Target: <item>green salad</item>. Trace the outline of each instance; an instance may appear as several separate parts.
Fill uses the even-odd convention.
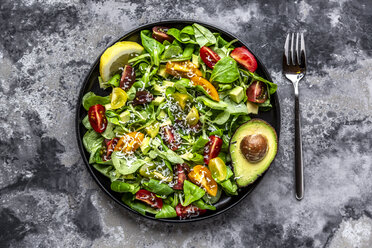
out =
[[[82,122],[87,130],[83,138],[83,145],[90,154],[89,163],[98,171],[111,180],[111,190],[122,194],[122,201],[128,206],[141,214],[153,216],[157,218],[191,218],[216,209],[215,205],[222,195],[238,195],[238,187],[231,163],[229,144],[234,133],[240,125],[250,120],[250,114],[256,114],[260,111],[267,111],[272,107],[270,101],[271,95],[276,91],[277,85],[261,77],[255,72],[258,66],[255,58],[246,47],[236,47],[238,40],[225,40],[222,34],[213,32],[196,23],[181,29],[157,26],[140,32],[141,43],[130,41],[120,41],[109,48],[101,55],[99,85],[107,92],[106,96],[99,96],[92,92],[85,93],[81,103],[88,113]]]

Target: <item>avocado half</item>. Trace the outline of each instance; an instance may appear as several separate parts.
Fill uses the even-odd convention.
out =
[[[277,136],[275,129],[269,124],[267,122],[260,119],[253,119],[241,125],[235,132],[231,139],[229,148],[236,181],[239,187],[244,187],[252,183],[269,168],[277,153],[277,147],[278,143]],[[241,148],[242,144],[242,140],[244,142],[243,147],[248,139],[251,137],[260,137],[264,144],[265,149],[264,153],[260,153],[260,158],[253,161],[248,159],[246,155],[244,155]],[[243,151],[247,152],[247,148]]]

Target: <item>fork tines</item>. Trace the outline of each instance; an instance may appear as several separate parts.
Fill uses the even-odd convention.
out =
[[[303,33],[296,33],[296,40],[295,37],[295,33],[293,33],[287,35],[284,48],[284,54],[283,58],[286,59],[282,62],[288,65],[299,65],[305,67],[306,65],[306,54],[304,37]],[[300,43],[299,39],[301,39]]]

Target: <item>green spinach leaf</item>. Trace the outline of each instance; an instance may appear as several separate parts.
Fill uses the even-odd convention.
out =
[[[239,72],[238,68],[237,63],[233,58],[229,57],[224,57],[216,63],[213,69],[210,79],[211,82],[214,81],[221,83],[230,83],[235,81],[239,79]]]
[[[134,210],[138,212],[143,215],[146,215],[146,211],[147,212],[154,214],[157,214],[159,211],[144,204],[144,203],[136,201],[133,200],[133,195],[129,193],[127,193],[123,195],[122,200],[124,203]]]
[[[214,44],[216,43],[216,38],[211,31],[210,31],[206,28],[196,23],[193,24],[195,38],[200,47],[213,45]]]
[[[102,145],[102,143],[104,139],[100,134],[96,132],[92,129],[91,129],[87,131],[83,137],[83,144],[86,150],[90,153],[95,153]]]
[[[228,106],[228,104],[222,101],[217,102],[210,99],[204,96],[201,96],[196,98],[196,101],[201,101],[208,107],[213,108],[211,109],[221,110],[225,110]]]
[[[100,164],[93,164],[93,167],[98,171],[105,176],[110,178],[110,173],[113,169],[113,166],[112,165]]]
[[[218,125],[222,125],[228,121],[230,117],[230,112],[225,110],[225,111],[222,112],[218,114],[214,120],[213,121],[214,123]]]
[[[129,158],[126,156],[121,155],[121,153],[117,152],[113,152],[111,156],[112,161],[114,166],[117,171],[123,175],[126,175],[131,174],[137,171],[142,165],[146,163],[146,160],[133,157]]]
[[[99,104],[103,105],[108,104],[110,103],[110,99],[109,96],[103,97],[95,95],[93,92],[88,92],[83,96],[82,103],[83,107],[88,111],[90,107],[94,105]]]
[[[217,208],[212,205],[207,204],[201,199],[198,200],[194,202],[193,201],[193,205],[194,205],[199,208],[202,209],[213,210],[217,210],[215,209]]]
[[[164,204],[162,208],[155,216],[155,218],[172,218],[177,217],[177,214],[175,210],[172,206],[165,204]]]
[[[194,30],[191,26],[187,26],[180,30],[176,28],[172,28],[167,31],[167,34],[172,36],[178,41],[182,43],[187,43],[196,44],[196,43],[194,39]]]
[[[141,38],[142,44],[148,53],[151,55],[152,61],[155,66],[159,66],[160,62],[160,56],[164,50],[164,46],[161,43],[150,37],[151,32],[148,30],[144,30],[142,31],[141,32]]]
[[[196,185],[186,180],[184,182],[183,191],[184,189],[185,198],[182,204],[183,206],[187,206],[193,202],[198,200],[204,196],[205,195],[205,191],[203,189]]]
[[[195,152],[199,152],[203,151],[203,150],[205,146],[209,141],[208,137],[200,136],[197,141],[193,144],[192,148],[192,152],[195,153]]]
[[[89,130],[89,129],[93,129],[92,128],[90,124],[88,115],[87,115],[83,118],[82,123],[83,124],[85,128]]]
[[[166,196],[173,193],[174,191],[171,187],[166,184],[162,183],[159,181],[154,179],[150,179],[148,182],[144,182],[143,184],[147,190],[156,194],[160,195],[164,195]]]
[[[115,191],[116,192],[123,193],[128,192],[134,194],[140,189],[140,186],[137,184],[132,184],[116,180],[111,183],[111,190]]]

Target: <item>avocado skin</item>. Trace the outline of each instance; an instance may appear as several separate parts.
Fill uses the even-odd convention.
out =
[[[263,120],[259,119],[253,119],[241,125],[235,132],[230,141],[229,149],[235,176],[237,178],[236,181],[239,187],[243,187],[247,186],[251,184],[269,168],[277,153],[278,142],[277,135],[275,130],[270,124]],[[263,160],[259,162],[255,163],[250,163],[243,155],[240,150],[240,142],[246,135],[255,134],[259,133],[267,137],[268,143],[268,152]]]

